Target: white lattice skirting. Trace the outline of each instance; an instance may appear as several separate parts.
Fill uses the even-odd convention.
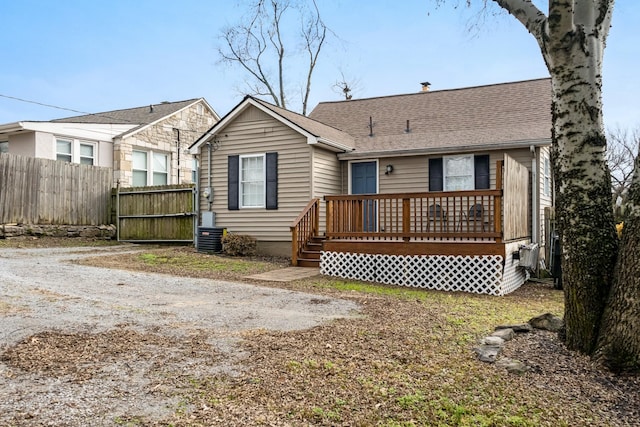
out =
[[[527,280],[528,274],[518,267],[516,262],[508,262],[506,267],[503,257],[499,255],[457,256],[434,255],[422,256],[367,254],[360,254],[336,252],[321,252],[320,270],[322,274],[338,277],[396,285],[448,291],[462,291],[481,294],[504,295],[515,290]]]

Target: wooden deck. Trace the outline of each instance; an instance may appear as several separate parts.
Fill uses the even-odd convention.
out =
[[[346,195],[326,195],[326,225],[322,243],[318,243],[319,231],[319,199],[311,201],[292,225],[292,265],[298,265],[298,259],[319,258],[322,251],[391,255],[500,255],[505,256],[506,243],[530,237],[528,214],[528,174],[516,165],[511,168],[513,185],[503,188],[503,162],[499,161],[497,166],[496,189],[460,191]]]

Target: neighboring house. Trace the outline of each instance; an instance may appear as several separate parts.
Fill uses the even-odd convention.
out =
[[[192,183],[197,172],[196,162],[186,149],[197,138],[220,119],[204,98],[174,102],[166,102],[147,106],[58,119],[46,122],[34,121],[24,121],[0,125],[0,150],[13,154],[114,168],[114,185],[118,183],[124,187]]]
[[[332,275],[416,286],[504,294],[519,286],[527,275],[517,260],[521,247],[532,242],[545,245],[544,208],[553,205],[549,153],[551,142],[551,86],[549,78],[442,91],[423,91],[412,94],[320,103],[307,118],[248,96],[189,148],[201,161],[201,215],[207,226],[215,217],[215,225],[233,232],[255,236],[260,252],[282,255],[290,254],[295,265],[305,265],[321,253],[321,271]]]

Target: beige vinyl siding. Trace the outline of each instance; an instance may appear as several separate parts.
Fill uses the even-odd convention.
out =
[[[331,195],[340,194],[342,189],[341,172],[341,165],[337,157],[336,153],[317,147],[313,147],[312,153],[313,157],[313,181],[311,198],[320,198],[320,215],[319,222],[321,235],[326,230],[326,206],[324,200],[324,196],[328,194]]]
[[[428,191],[428,156],[416,156],[414,157],[406,157],[384,158],[379,158],[379,193],[390,193],[417,192]],[[387,165],[393,165],[393,171],[390,175],[385,175]]]
[[[212,211],[216,213],[216,226],[225,227],[230,232],[250,235],[261,241],[291,241],[291,236],[289,226],[311,198],[311,148],[307,143],[306,138],[254,107],[250,107],[221,131],[219,136],[220,148],[212,154],[212,185],[214,197]],[[262,208],[244,208],[228,211],[227,169],[229,156],[236,155],[263,154],[267,152],[278,152],[278,210],[269,210]],[[200,186],[205,189],[208,185],[208,161],[207,144],[202,144],[200,153],[201,165]],[[208,207],[207,200],[201,197],[201,211],[206,211]]]

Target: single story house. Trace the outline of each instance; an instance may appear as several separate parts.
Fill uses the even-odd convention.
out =
[[[523,248],[529,264],[535,244],[545,245],[544,209],[553,205],[550,163],[551,131],[551,84],[549,78],[448,90],[430,91],[425,83],[422,91],[409,94],[321,103],[306,117],[249,96],[245,98],[189,148],[200,160],[200,215],[205,224],[225,228],[230,232],[255,236],[260,252],[291,256],[293,265],[307,265],[319,262],[322,273],[343,277],[430,288],[488,293],[502,295],[520,286],[529,274],[519,258]]]
[[[114,184],[126,187],[190,183],[194,182],[197,171],[196,161],[186,148],[219,120],[219,116],[203,98],[175,102],[165,102],[146,106],[71,117],[47,121],[22,121],[0,125],[0,151],[12,154],[113,168]]]

